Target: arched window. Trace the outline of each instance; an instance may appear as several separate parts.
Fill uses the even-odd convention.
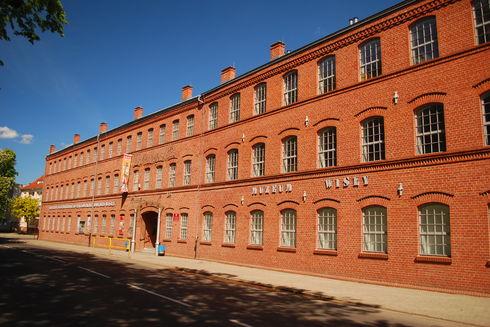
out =
[[[443,108],[443,104],[431,104],[422,107],[416,110],[416,125],[417,147],[417,154],[425,154],[429,153],[442,152],[446,150],[445,133]]]
[[[177,119],[172,122],[172,140],[177,140],[179,137],[179,120]]]
[[[418,208],[419,215],[420,237],[420,254],[424,255],[447,256],[451,256],[450,247],[450,223],[449,206],[439,203],[430,203],[422,205]]]
[[[151,147],[153,146],[153,142],[154,130],[153,128],[149,128],[147,131],[147,147]]]
[[[265,172],[265,144],[263,143],[256,143],[252,148],[252,173],[253,177],[264,176]]]
[[[206,212],[204,213],[203,222],[203,235],[202,240],[206,242],[211,242],[212,238],[212,224],[213,216],[211,212]]]
[[[284,173],[293,172],[297,171],[297,137],[295,136],[291,136],[286,138],[283,142],[283,152],[282,150],[283,158],[283,171]]]
[[[385,160],[385,152],[384,129],[384,122],[383,117],[373,117],[365,120],[362,124],[362,145],[363,161],[366,162],[380,160]]]
[[[240,119],[240,93],[236,93],[230,97],[230,103],[229,122],[231,123],[238,122]]]
[[[228,180],[234,180],[238,179],[238,151],[237,149],[233,149],[228,152],[227,170],[227,174]]]
[[[175,187],[176,183],[176,163],[171,163],[169,167],[169,187]]]
[[[151,172],[150,168],[146,168],[144,171],[144,178],[143,189],[146,190],[150,189],[150,180]]]
[[[483,117],[483,124],[484,144],[486,145],[490,145],[490,92],[488,92],[482,96],[481,101]],[[490,25],[489,28],[490,30]]]
[[[251,212],[250,231],[250,244],[253,245],[263,246],[263,241],[264,215],[263,211],[257,210]]]
[[[133,186],[132,191],[135,192],[139,190],[139,171],[135,170],[133,174]]]
[[[227,213],[226,211],[225,224],[224,243],[229,244],[233,244],[235,243],[236,233],[236,213],[233,211],[228,211]]]
[[[186,160],[188,161],[184,161],[183,180],[183,185],[190,185],[191,183],[191,160]]]
[[[186,213],[182,213],[180,219],[180,232],[179,239],[182,240],[187,240],[188,220],[188,214]]]
[[[317,248],[322,249],[337,250],[337,210],[333,208],[322,208],[317,211],[318,223],[318,228],[317,233],[318,237],[317,242]]]
[[[189,115],[187,118],[186,136],[193,136],[194,134],[194,126],[195,122],[194,115]]]
[[[382,71],[381,66],[381,50],[380,39],[376,38],[368,41],[364,43],[359,47],[360,59],[360,77],[361,81],[376,77],[381,75]]]
[[[210,130],[214,129],[218,127],[218,103],[215,102],[215,103],[210,104],[209,109],[209,114],[208,129]]]
[[[286,209],[281,212],[281,236],[280,245],[283,247],[292,247],[292,248],[296,247],[296,211],[292,209]]]
[[[483,44],[490,41],[490,2],[487,0],[473,0],[474,11],[475,25],[476,30],[477,44]]]
[[[297,102],[298,94],[298,78],[297,71],[292,71],[283,76],[284,90],[284,105],[289,105],[294,103]]]
[[[378,252],[387,253],[387,215],[386,208],[381,206],[370,206],[362,209],[363,219],[363,251],[370,252]]]
[[[155,184],[155,188],[158,189],[162,188],[163,172],[163,167],[161,166],[157,166],[156,169],[156,175]]]
[[[267,87],[266,83],[261,83],[254,87],[254,114],[257,115],[262,114],[266,112],[266,93]]]
[[[165,225],[165,236],[164,236],[166,240],[170,240],[172,239],[173,223],[173,215],[172,213],[168,213],[166,214]]]
[[[215,180],[215,166],[216,156],[213,154],[206,156],[206,164],[205,179],[206,183],[213,183]]]
[[[163,144],[165,142],[165,138],[166,126],[165,124],[161,124],[159,127],[159,135],[158,142],[159,144]]]
[[[319,94],[326,93],[335,90],[336,86],[336,80],[335,76],[336,76],[335,56],[328,56],[319,62],[318,67],[318,71],[319,75],[318,79],[319,83]]]
[[[336,144],[337,146],[336,137],[336,127],[329,127],[320,131],[318,135],[318,145],[319,167],[322,168],[336,166]]]
[[[411,25],[410,29],[411,43],[412,63],[415,64],[421,63],[438,57],[439,56],[438,47],[438,41],[436,25],[436,21],[435,17],[426,17],[428,18],[423,18]]]

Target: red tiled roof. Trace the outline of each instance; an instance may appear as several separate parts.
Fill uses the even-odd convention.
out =
[[[39,189],[43,188],[43,182],[44,176],[41,176],[32,182],[21,187],[21,191],[32,190]]]

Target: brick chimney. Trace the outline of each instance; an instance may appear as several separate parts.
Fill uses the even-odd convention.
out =
[[[182,98],[181,96],[182,101],[184,101],[190,99],[192,97],[192,93],[193,89],[192,86],[188,85],[182,87]]]
[[[230,66],[225,68],[221,71],[221,83],[224,83],[235,78],[236,74],[236,70],[235,67]]]
[[[75,144],[79,143],[80,139],[80,134],[74,134],[73,139],[73,144]]]
[[[279,41],[274,43],[270,46],[270,60],[272,61],[279,57],[283,56],[285,53],[285,45],[283,42]]]
[[[108,124],[104,122],[101,122],[99,126],[99,133],[101,134],[107,132],[108,128]]]
[[[138,106],[139,107],[134,108],[134,120],[135,120],[139,119],[143,117],[143,108]]]
[[[51,144],[49,150],[49,154],[51,154],[55,152],[56,150],[56,148],[54,144]]]

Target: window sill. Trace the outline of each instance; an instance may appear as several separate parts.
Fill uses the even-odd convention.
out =
[[[318,249],[317,249],[313,251],[313,254],[318,255],[336,256],[338,255],[338,254],[337,250]]]
[[[165,242],[168,243],[172,241],[171,239],[162,239],[161,242]]]
[[[263,247],[259,245],[249,245],[245,248],[252,250],[263,250]]]
[[[177,240],[177,244],[178,243],[186,244],[187,242],[187,240]]]
[[[207,246],[212,245],[212,243],[207,241],[202,241],[201,240],[200,245],[209,245]]]
[[[362,252],[358,254],[358,258],[373,259],[384,260],[388,260],[388,254],[386,253],[367,252],[366,252]]]
[[[277,250],[279,252],[283,252],[296,253],[296,248],[280,247],[278,247]]]
[[[220,246],[222,247],[235,248],[235,244],[224,243]]]
[[[451,257],[433,256],[425,256],[420,255],[416,256],[414,261],[416,262],[425,263],[444,264],[448,265],[452,263],[452,259]]]

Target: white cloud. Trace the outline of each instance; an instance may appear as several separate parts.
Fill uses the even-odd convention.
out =
[[[20,136],[22,137],[21,138],[20,143],[25,144],[30,144],[32,141],[34,136],[31,134],[24,134]]]
[[[18,137],[18,132],[6,126],[3,127],[0,127],[0,139],[12,139]]]

